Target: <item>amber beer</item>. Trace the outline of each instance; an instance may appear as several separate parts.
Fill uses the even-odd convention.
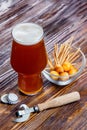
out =
[[[41,91],[42,87],[42,83],[41,72],[45,67],[47,63],[46,51],[45,48],[43,36],[43,31],[42,27],[36,24],[32,23],[23,23],[16,25],[13,29],[12,33],[13,37],[12,49],[11,58],[11,64],[13,68],[17,73],[18,71],[18,86],[19,90],[25,94],[29,95],[33,95]]]

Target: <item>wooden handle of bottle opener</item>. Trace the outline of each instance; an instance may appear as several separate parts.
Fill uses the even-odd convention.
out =
[[[60,96],[48,101],[44,102],[40,104],[38,104],[39,111],[42,111],[46,109],[60,106],[65,105],[69,103],[70,103],[80,100],[80,96],[79,92],[74,92]]]

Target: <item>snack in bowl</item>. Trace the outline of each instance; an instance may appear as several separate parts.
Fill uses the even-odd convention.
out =
[[[48,64],[46,68],[43,72],[44,76],[50,81],[53,83],[57,84],[58,85],[66,85],[70,83],[76,79],[82,72],[85,67],[86,63],[85,55],[83,53],[80,48],[77,48],[74,46],[72,44],[74,38],[72,37],[59,46],[58,44],[55,44],[53,49],[48,55]]]

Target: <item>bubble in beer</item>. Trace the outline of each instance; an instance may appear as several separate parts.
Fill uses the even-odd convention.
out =
[[[13,30],[12,33],[14,40],[20,44],[25,45],[32,45],[38,43],[43,37],[43,31],[42,27],[36,24],[32,23],[23,23],[16,25]]]

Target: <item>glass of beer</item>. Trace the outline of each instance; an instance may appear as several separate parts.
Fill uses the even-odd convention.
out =
[[[43,84],[41,75],[41,71],[46,67],[47,62],[47,58],[45,46],[44,42],[43,33],[43,28],[37,24],[33,23],[20,23],[13,28],[12,32],[13,40],[12,44],[11,59],[11,64],[13,68],[18,74],[18,90],[27,95],[34,95],[41,91],[42,89]]]

